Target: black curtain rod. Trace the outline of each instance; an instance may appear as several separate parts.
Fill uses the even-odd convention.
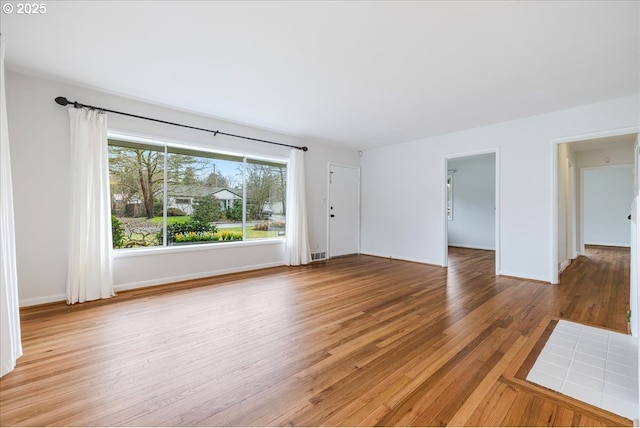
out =
[[[265,140],[227,133],[216,130],[212,130],[178,123],[152,118],[128,113],[93,106],[80,103],[76,101],[70,101],[65,97],[56,97],[55,102],[62,106],[73,105],[74,108],[86,108],[103,111],[150,121],[202,131],[212,133],[216,136],[217,134],[238,138],[265,143],[287,147],[298,149],[303,151],[307,151],[309,147],[303,146],[296,146]]]

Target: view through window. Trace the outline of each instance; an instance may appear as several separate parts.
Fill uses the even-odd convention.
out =
[[[157,247],[258,239],[284,236],[286,221],[286,195],[287,163],[262,160],[241,155],[225,154],[169,145],[134,142],[110,138],[109,143],[109,159],[113,244],[115,248]]]

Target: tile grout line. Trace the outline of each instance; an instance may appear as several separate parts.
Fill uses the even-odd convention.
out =
[[[607,363],[609,359],[609,355],[610,341],[611,333],[607,333],[607,343],[606,347],[607,351],[605,355],[604,368],[603,372],[602,387],[600,397],[600,407],[605,408],[604,403],[605,402],[604,397],[605,386],[607,369]]]
[[[569,365],[566,369],[563,381],[560,392],[565,394],[565,386],[568,380],[569,374],[573,365],[573,363],[575,360],[575,355],[580,339],[582,332],[582,330],[580,330],[580,335],[579,333],[578,338],[574,344],[573,347],[572,353],[570,358]],[[564,330],[566,330],[565,326],[564,325],[559,323],[556,327],[557,328],[558,326]]]

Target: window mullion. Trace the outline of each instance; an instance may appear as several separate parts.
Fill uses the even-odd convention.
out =
[[[168,148],[165,143],[164,150],[163,175],[163,235],[163,241],[162,246],[166,248],[168,240],[167,234],[168,230],[167,223],[168,192],[167,186],[168,176]]]
[[[246,240],[246,217],[247,195],[247,185],[246,181],[247,173],[247,159],[245,155],[243,159],[242,180],[243,185],[242,212],[242,240]]]

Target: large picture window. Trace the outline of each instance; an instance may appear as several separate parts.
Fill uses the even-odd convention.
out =
[[[109,157],[111,204],[114,248],[173,246],[269,238],[283,236],[286,222],[286,193],[287,163],[253,158],[243,155],[217,153],[187,147],[129,141],[123,139],[109,138]]]

